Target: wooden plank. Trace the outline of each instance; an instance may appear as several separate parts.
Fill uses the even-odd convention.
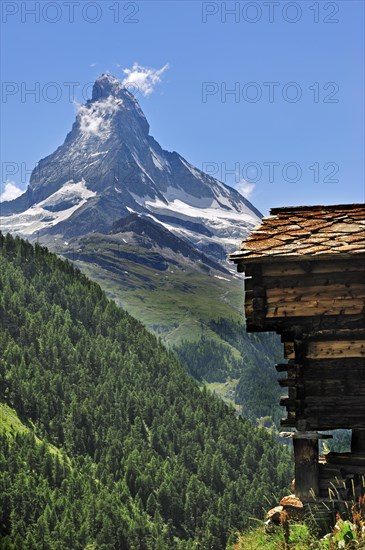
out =
[[[344,403],[345,400],[340,396],[336,399],[332,397],[325,397],[321,396],[320,401],[315,401],[306,399],[304,404],[303,415],[305,418],[309,418],[313,416],[319,417],[322,422],[326,418],[331,418],[336,419],[341,422],[347,419],[348,420],[358,418],[363,422],[361,427],[365,427],[365,407],[358,402],[352,402]],[[351,423],[349,423],[346,428],[351,428],[353,427]],[[363,395],[358,397],[364,402]],[[293,409],[293,405],[289,408]]]
[[[309,411],[302,417],[306,419],[307,426],[315,430],[349,429],[364,428],[364,414],[354,414],[350,415],[343,412],[339,415],[335,416],[327,416],[326,411]]]
[[[339,402],[333,402],[322,408],[313,405],[304,409],[303,413],[303,417],[309,421],[312,418],[316,418],[321,422],[329,419],[338,421],[342,426],[347,423],[350,423],[346,427],[349,429],[356,427],[365,428],[365,422],[364,409],[359,407],[350,409],[345,407],[340,407],[341,403]],[[351,422],[356,419],[361,420],[361,425],[356,426],[352,426]],[[329,407],[333,407],[337,410],[333,411],[329,410]]]
[[[267,306],[266,319],[274,318],[303,317],[324,316],[351,315],[359,315],[363,313],[364,308],[364,304],[354,304],[350,299],[346,302],[344,301],[325,305],[321,302],[316,302],[301,304],[290,304],[282,306],[277,306],[274,304]]]
[[[285,418],[280,420],[280,426],[282,427],[291,428],[295,428],[296,426],[296,420],[294,419]]]
[[[302,431],[298,432],[281,432],[279,433],[279,437],[285,438],[296,439],[332,439],[334,435],[328,434],[322,434],[317,432],[309,431]]]
[[[324,330],[334,330],[346,328],[355,330],[362,329],[364,325],[364,311],[359,311],[353,314],[348,312],[344,315],[335,314],[331,315],[330,308],[326,309],[327,315],[321,314],[317,311],[315,316],[313,316],[313,309],[309,308],[306,315],[302,315],[298,311],[296,316],[289,316],[282,317],[275,316],[255,319],[254,315],[246,316],[247,328],[247,332],[256,332],[273,331],[279,333],[292,330],[293,325],[300,325],[303,330],[303,334],[313,334],[317,331]]]
[[[308,359],[314,358],[318,359],[331,358],[340,358],[345,357],[349,358],[354,357],[365,357],[365,342],[361,340],[347,340],[345,341],[331,341],[319,342],[317,341],[308,343],[307,356]]]
[[[277,372],[287,372],[290,368],[294,368],[293,367],[289,362],[287,363],[280,363],[275,365],[275,370],[276,368]]]
[[[303,260],[305,261],[286,262],[282,260],[280,262],[274,263],[262,264],[262,273],[263,277],[272,276],[281,276],[304,275],[320,273],[326,273],[331,274],[337,272],[341,273],[365,271],[365,264],[363,256],[358,258],[351,258],[351,260],[342,260],[338,259],[328,260],[323,260],[317,259],[313,261]]]
[[[287,378],[283,379],[279,379],[278,382],[281,387],[292,387],[290,388],[297,387],[302,387],[303,385],[298,383],[298,380],[295,378]]]
[[[347,412],[350,414],[361,412],[365,415],[365,399],[360,395],[348,395],[345,400],[341,395],[331,395],[327,396],[321,395],[306,395],[304,402],[304,411],[322,411],[327,409],[330,413],[336,415],[342,412]],[[285,401],[289,402],[289,398],[283,399],[279,401]],[[333,411],[331,411],[331,407],[335,407]]]
[[[364,474],[365,472],[365,454],[361,453],[347,452],[341,453],[331,452],[326,455],[326,462],[330,464],[341,466],[345,464],[350,465],[356,465],[364,467]]]
[[[299,302],[308,302],[319,301],[328,303],[332,303],[335,300],[352,300],[363,301],[365,304],[365,286],[358,288],[349,288],[339,285],[328,287],[309,287],[305,291],[302,289],[282,289],[268,290],[266,296],[266,300],[268,304],[273,304]]]
[[[281,419],[280,422],[280,426],[283,428],[297,428],[297,421],[293,421],[286,418],[287,419]]]
[[[310,274],[286,276],[267,276],[263,278],[263,285],[266,289],[295,288],[305,288],[313,286],[324,286],[338,284],[347,285],[364,284],[365,267],[363,271],[334,272],[319,274]],[[254,279],[250,279],[246,281],[252,289],[254,285]]]
[[[331,376],[337,370],[342,368],[344,372],[353,372],[353,376],[358,375],[362,372],[364,373],[365,361],[363,358],[329,358],[325,360],[321,359],[310,359],[306,358],[304,365],[307,372],[311,371],[316,372],[319,368],[324,376]]]
[[[309,336],[311,341],[321,341],[342,340],[351,339],[356,340],[361,339],[365,341],[365,319],[364,321],[364,328],[352,329],[344,329],[320,330],[317,331],[313,334],[307,335],[307,339]]]
[[[276,306],[281,307],[289,306],[289,307],[315,308],[319,306],[334,307],[338,306],[347,307],[353,305],[357,307],[364,308],[365,304],[365,296],[356,296],[348,294],[341,296],[324,296],[320,297],[311,295],[312,296],[299,296],[295,299],[285,296],[276,299],[270,298],[268,302],[268,309]]]
[[[339,393],[342,389],[349,392],[351,388],[355,387],[364,388],[364,371],[358,373],[362,378],[355,377],[353,379],[349,373],[344,373],[343,377],[340,379],[341,373],[333,373],[332,382],[330,382],[332,372],[329,373],[326,380],[324,373],[308,373],[306,370],[302,378],[304,386],[308,392],[313,393],[312,390],[315,387],[322,389],[328,388],[331,390],[336,388],[336,383]],[[358,385],[356,385],[356,380],[358,381]]]
[[[302,287],[297,286],[268,288],[266,290],[267,297],[279,297],[285,295],[296,297],[301,296],[315,295],[317,294],[321,295],[324,293],[329,295],[339,293],[357,292],[359,291],[363,293],[365,290],[365,282],[349,284],[344,284],[341,282],[323,285],[310,284],[306,286]],[[307,277],[307,281],[309,281],[311,277]]]
[[[322,415],[320,416],[309,416],[306,418],[307,424],[311,429],[318,430],[329,430],[344,429],[365,428],[364,421],[364,417],[356,416],[339,418],[338,416],[334,417],[330,417]],[[297,427],[297,421],[294,425],[289,427]]]
[[[361,378],[353,377],[351,371],[349,373],[345,373],[343,377],[340,379],[341,372],[340,374],[334,373],[334,376],[326,378],[320,375],[320,372],[315,378],[311,378],[307,377],[305,370],[301,378],[302,382],[304,385],[306,392],[311,393],[315,388],[322,389],[327,389],[331,391],[336,389],[339,391],[343,390],[347,391],[351,388],[357,388],[361,389],[365,388],[365,377]]]
[[[357,379],[353,379],[350,377],[341,380],[337,378],[332,380],[318,379],[308,381],[305,376],[304,376],[301,382],[305,396],[309,397],[320,396],[329,397],[339,395],[345,398],[349,395],[354,395],[363,396],[365,401],[365,380],[359,382]],[[279,384],[284,388],[286,384]]]

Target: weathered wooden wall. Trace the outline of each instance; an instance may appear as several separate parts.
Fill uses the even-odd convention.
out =
[[[365,428],[365,259],[363,255],[346,260],[336,258],[308,261],[288,261],[252,262],[240,267],[245,270],[245,307],[247,328],[248,332],[275,331],[281,335],[288,364],[277,366],[278,370],[287,372],[287,378],[280,381],[280,385],[288,388],[288,396],[280,401],[287,409],[288,417],[281,422],[283,426],[294,427],[300,430],[323,430],[345,428]]]

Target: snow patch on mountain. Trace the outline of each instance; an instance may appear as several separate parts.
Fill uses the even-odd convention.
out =
[[[136,203],[144,209],[147,216],[177,236],[187,241],[199,249],[206,250],[208,246],[228,253],[237,248],[240,240],[260,223],[260,217],[242,201],[235,201],[229,190],[220,182],[216,181],[211,196],[195,196],[176,186],[168,186],[166,190],[160,192],[160,197],[139,196],[132,192],[130,193]],[[198,170],[191,167],[195,178],[202,179],[202,173]],[[185,167],[190,167],[189,163],[184,162]]]
[[[7,231],[29,235],[56,225],[62,221],[67,220],[73,213],[87,202],[87,200],[96,195],[96,193],[88,189],[84,181],[75,183],[70,181],[64,184],[61,188],[46,199],[31,207],[21,214],[1,218],[1,227],[2,231]]]
[[[173,215],[183,219],[189,219],[192,221],[202,220],[214,225],[222,225],[226,227],[232,225],[232,221],[241,224],[243,222],[252,226],[261,220],[253,220],[252,212],[243,212],[221,210],[219,204],[215,198],[206,197],[200,198],[192,197],[193,201],[186,202],[180,199],[169,200],[168,205],[159,199],[149,200],[144,200],[144,206],[152,212],[164,215]],[[189,204],[193,202],[196,204]]]
[[[150,150],[152,158],[153,164],[161,171],[162,171],[166,169],[170,169],[169,163],[151,147],[150,146]]]

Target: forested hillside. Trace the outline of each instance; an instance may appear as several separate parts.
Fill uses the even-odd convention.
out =
[[[37,245],[33,247],[22,239],[0,235],[0,317],[2,321],[0,339],[1,434],[0,467],[1,549],[147,549],[182,548],[223,549],[231,533],[247,528],[251,516],[260,516],[267,502],[283,492],[292,475],[287,448],[275,442],[270,434],[237,417],[222,401],[205,390],[201,391],[179,364],[173,353],[166,350],[157,339],[112,301],[108,300],[98,285],[90,281],[70,264]],[[19,416],[19,424],[8,421],[12,414]]]
[[[174,348],[184,368],[197,380],[203,382],[224,382],[228,377],[238,380],[233,401],[240,406],[244,416],[254,422],[263,417],[268,417],[269,421],[279,426],[280,419],[283,415],[282,407],[278,406],[283,390],[277,382],[278,375],[274,367],[275,362],[283,361],[283,348],[278,336],[274,333],[256,334],[248,334],[243,324],[231,319],[220,318],[209,322],[210,332],[208,338],[203,334],[199,341],[183,341],[181,345]],[[218,335],[216,340],[212,339],[212,334]]]

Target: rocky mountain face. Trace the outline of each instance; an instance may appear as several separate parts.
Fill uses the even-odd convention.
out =
[[[193,166],[176,152],[165,151],[149,133],[149,125],[135,97],[127,91],[120,81],[108,74],[104,74],[94,83],[91,100],[80,106],[74,123],[63,144],[53,153],[41,160],[33,172],[26,192],[15,200],[1,204],[1,229],[33,239],[37,237],[48,243],[50,238],[61,243],[64,239],[79,238],[93,232],[107,234],[115,229],[114,223],[133,214],[137,214],[144,219],[144,224],[152,223],[166,229],[160,235],[163,240],[170,233],[212,258],[221,260],[260,220],[260,212],[234,189],[209,176]]]

